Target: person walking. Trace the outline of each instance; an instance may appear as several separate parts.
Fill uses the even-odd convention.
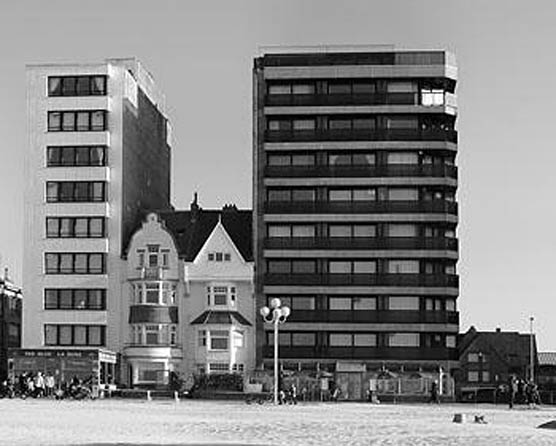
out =
[[[48,373],[45,378],[45,392],[47,397],[52,397],[54,393],[55,382],[54,377],[51,373]]]
[[[430,396],[429,403],[434,403],[438,404],[440,403],[438,389],[438,384],[437,380],[435,380],[431,383]]]
[[[514,375],[510,375],[509,377],[508,384],[508,391],[509,399],[508,397],[509,408],[512,409],[515,402],[515,398],[518,391],[518,385],[516,377]]]
[[[43,397],[45,394],[45,383],[44,378],[41,372],[39,370],[35,376],[34,380],[35,394],[36,397]]]

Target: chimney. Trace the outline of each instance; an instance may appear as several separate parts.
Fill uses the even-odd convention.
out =
[[[500,327],[496,327],[496,333],[501,333],[501,328]]]
[[[198,194],[199,193],[195,192],[193,201],[190,205],[191,217],[191,221],[193,222],[197,220],[200,209],[200,207],[198,204]]]

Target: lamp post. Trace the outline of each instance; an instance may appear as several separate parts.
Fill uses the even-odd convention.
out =
[[[533,326],[534,318],[532,315],[530,318],[530,380],[532,384],[534,381],[534,359],[533,352],[534,348],[533,333]]]
[[[270,303],[270,308],[265,306],[260,309],[260,313],[266,323],[272,323],[274,326],[274,403],[278,405],[278,386],[279,382],[278,361],[278,328],[279,324],[284,323],[291,312],[290,308],[287,306],[282,306],[279,298],[273,298]]]

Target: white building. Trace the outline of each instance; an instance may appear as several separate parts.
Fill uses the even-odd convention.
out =
[[[127,279],[123,271],[122,254],[130,236],[146,209],[170,209],[170,130],[164,108],[164,99],[147,71],[134,59],[109,59],[97,64],[48,64],[27,66],[27,124],[28,144],[26,155],[25,233],[23,286],[26,294],[23,318],[23,347],[37,349],[107,349],[119,353],[127,335],[127,295],[122,296],[122,285]]]
[[[122,352],[128,367],[127,382],[134,386],[160,386],[168,383],[169,372],[174,371],[185,377],[202,373],[241,373],[254,368],[255,345],[252,244],[251,235],[251,211],[242,211],[230,206],[220,210],[202,210],[195,201],[188,211],[149,214],[140,229],[133,235],[127,253],[127,274],[125,319],[129,342]]]

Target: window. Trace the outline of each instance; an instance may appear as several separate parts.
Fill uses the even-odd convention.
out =
[[[335,260],[331,260],[329,263],[329,273],[336,274],[376,274],[376,261],[364,260],[347,261],[343,260],[339,261]]]
[[[268,225],[268,237],[273,238],[290,238],[291,236],[291,227],[288,225]]]
[[[468,371],[468,375],[467,380],[470,382],[478,382],[479,380],[479,372],[477,371]]]
[[[467,357],[467,361],[471,363],[475,363],[479,362],[479,354],[477,353],[468,353]]]
[[[328,228],[330,237],[344,237],[346,238],[351,237],[352,233],[352,226],[348,225],[339,225],[333,224],[335,225],[330,225]]]
[[[295,346],[314,346],[315,344],[315,333],[298,332],[294,332],[293,334],[292,332],[292,345]]]
[[[417,118],[411,117],[387,117],[386,120],[386,124],[388,129],[412,129],[414,130],[418,128],[418,122]]]
[[[79,96],[102,95],[106,95],[107,93],[106,87],[107,81],[107,75],[87,75],[83,76],[48,76],[48,96]]]
[[[238,364],[233,364],[232,367],[232,371],[238,373],[243,373],[244,371],[244,364],[240,364],[242,363]]]
[[[300,94],[307,95],[314,94],[315,90],[315,85],[313,84],[293,84],[292,87],[292,94]]]
[[[456,304],[455,299],[446,299],[445,302],[445,310],[448,311],[456,311]]]
[[[313,260],[292,260],[291,264],[292,268],[292,273],[297,274],[312,274],[316,272],[316,262]]]
[[[482,371],[482,381],[485,382],[490,382],[490,375],[489,371]]]
[[[444,90],[442,89],[425,88],[421,90],[421,104],[424,106],[440,106],[444,104]]]
[[[353,297],[353,309],[356,310],[376,310],[376,298],[372,297]]]
[[[446,338],[446,342],[445,344],[447,348],[456,348],[456,336],[454,335],[447,335]]]
[[[293,310],[315,310],[315,296],[276,296],[268,295],[267,298],[267,306],[271,307],[270,306],[272,299],[276,297],[279,297],[281,301],[281,305],[290,307]]]
[[[48,181],[46,185],[46,196],[47,202],[103,202],[107,199],[105,191],[106,189],[106,182],[102,182],[78,181],[74,182],[70,181]]]
[[[419,198],[419,194],[417,189],[411,188],[389,188],[388,191],[388,201],[417,201]]]
[[[176,289],[177,285],[175,283],[161,282],[142,282],[134,284],[133,297],[133,302],[137,304],[146,305],[167,305],[171,306],[176,305]]]
[[[410,164],[408,165],[414,165],[418,164],[419,160],[418,153],[414,152],[392,152],[387,154],[387,163],[397,165],[399,164],[404,165]]]
[[[62,131],[66,132],[71,131],[103,131],[107,130],[107,112],[103,110],[86,110],[82,111],[52,111],[48,112],[48,132],[57,132]]]
[[[198,333],[198,346],[201,347],[205,347],[207,344],[207,331],[205,330],[199,330]]]
[[[415,82],[405,81],[402,82],[398,81],[392,81],[387,83],[387,89],[388,93],[410,93],[417,92],[417,85]]]
[[[241,331],[237,330],[233,332],[233,347],[236,348],[240,348],[244,347],[244,335],[243,331]]]
[[[291,94],[291,85],[289,84],[270,84],[268,87],[268,94],[271,95],[287,95]]]
[[[47,238],[105,238],[105,217],[47,217],[46,222],[46,230]]]
[[[215,363],[209,363],[209,373],[213,373],[217,374],[228,373],[229,371],[229,364],[225,362],[217,362]]]
[[[315,120],[313,119],[294,119],[292,123],[293,125],[293,130],[314,130],[315,128]]]
[[[375,274],[376,272],[376,261],[366,261],[358,260],[353,262],[353,273],[356,274]]]
[[[175,345],[177,340],[177,326],[174,324],[133,324],[131,327],[132,342],[138,345]]]
[[[329,201],[372,201],[376,200],[376,189],[368,188],[359,188],[355,189],[329,189],[328,193]]]
[[[55,289],[49,288],[44,290],[44,306],[45,310],[106,310],[106,289]]]
[[[292,237],[296,238],[297,237],[313,238],[315,235],[315,227],[312,225],[292,225],[291,230],[292,228]]]
[[[223,331],[217,330],[210,330],[210,350],[228,350],[228,344],[229,332],[222,330]]]
[[[45,345],[50,346],[67,346],[74,345],[97,346],[104,346],[105,342],[105,326],[101,325],[66,325],[46,324],[44,327],[44,333]]]
[[[329,336],[329,345],[332,347],[339,347],[352,346],[352,336],[351,334],[341,333],[330,333]]]
[[[351,310],[352,308],[352,299],[349,297],[330,297],[329,300],[329,310]]]
[[[419,260],[387,260],[388,270],[388,274],[419,274]]]
[[[207,302],[209,306],[221,306],[234,305],[236,298],[236,286],[220,285],[215,285],[213,286],[207,286]]]
[[[329,261],[329,273],[336,274],[350,274],[352,270],[352,265],[350,261]]]
[[[417,237],[417,224],[387,224],[387,237]]]
[[[45,253],[45,274],[105,274],[105,253]]]
[[[390,296],[388,299],[388,306],[389,310],[419,310],[419,298],[415,296]]]
[[[105,166],[106,162],[107,146],[47,146],[47,167],[70,166]]]
[[[347,82],[330,82],[328,85],[328,93],[331,94],[351,94],[352,91],[351,84]]]
[[[388,335],[388,346],[393,347],[420,347],[420,337],[418,333],[392,333]]]
[[[375,334],[363,333],[356,333],[358,334],[354,334],[353,345],[357,347],[373,347],[377,345],[377,339]]]

